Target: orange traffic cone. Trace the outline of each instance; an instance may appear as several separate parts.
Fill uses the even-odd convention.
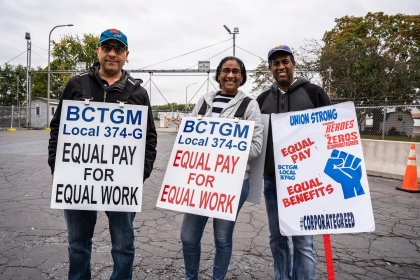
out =
[[[396,187],[397,190],[400,190],[410,192],[420,192],[418,184],[417,172],[416,159],[415,144],[411,144],[410,146],[410,150],[406,167],[406,169],[404,178],[401,189],[400,187]]]

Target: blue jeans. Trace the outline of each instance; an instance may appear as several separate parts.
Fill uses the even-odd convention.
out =
[[[280,232],[278,213],[276,186],[275,178],[264,177],[264,193],[265,201],[269,224],[270,236],[270,245],[274,261],[274,272],[275,280],[294,279],[303,279],[308,280],[315,279],[316,265],[316,256],[313,241],[313,236],[292,236],[293,248],[293,267],[291,270],[291,255],[289,245],[289,240],[287,236],[283,236]]]
[[[201,240],[204,230],[209,217],[186,213],[184,215],[181,230],[181,239],[183,246],[183,252],[186,275],[185,276],[185,280],[194,280],[198,279],[201,249]],[[224,279],[227,273],[232,253],[232,238],[235,222],[216,218],[213,221],[214,237],[216,249],[213,268],[213,279],[221,280]],[[243,183],[237,214],[237,216],[248,195],[249,189],[249,181],[247,178]]]
[[[97,211],[77,210],[64,210],[64,214],[67,226],[68,236],[69,267],[68,280],[84,279],[91,279],[91,269],[90,265],[92,245],[92,239],[97,217]],[[111,254],[114,262],[114,267],[110,279],[132,279],[132,273],[135,249],[134,244],[134,238],[133,221],[136,213],[128,212],[117,212],[105,211],[108,217],[112,246]]]

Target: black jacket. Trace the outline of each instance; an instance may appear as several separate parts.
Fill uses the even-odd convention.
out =
[[[280,113],[303,110],[325,106],[331,104],[328,96],[324,90],[320,87],[311,83],[305,79],[299,77],[290,87],[285,94],[281,94],[276,83],[271,86],[270,89],[260,94],[257,98],[262,114]],[[264,176],[271,177],[275,177],[273,145],[271,123],[271,118],[270,120],[264,170]]]
[[[135,85],[131,94],[124,94],[123,90],[129,76],[128,72],[124,72],[120,80],[110,86],[103,86],[107,83],[101,79],[98,74],[98,64],[95,64],[87,74],[90,80],[90,89],[92,101],[101,102],[116,103],[119,101],[124,101],[128,104],[141,105],[149,106],[148,113],[146,139],[145,151],[144,174],[144,180],[150,176],[156,156],[157,135],[147,91],[137,83]],[[72,78],[67,84],[53,118],[52,119],[50,125],[51,130],[48,151],[49,149],[48,163],[53,174],[54,172],[58,136],[59,132],[62,103],[63,100],[83,100],[82,83],[82,77],[79,75]]]

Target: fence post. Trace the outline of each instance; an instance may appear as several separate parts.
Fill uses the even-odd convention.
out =
[[[14,105],[12,105],[11,118],[11,124],[10,129],[13,129],[13,121],[14,109]]]
[[[387,105],[387,99],[385,99],[385,104],[384,109],[383,120],[382,135],[382,140],[386,139],[385,138],[386,123],[386,119]]]
[[[14,109],[14,105],[12,105],[11,120],[10,128],[6,129],[6,131],[11,132],[15,132],[16,130],[17,129],[13,128],[13,117]]]

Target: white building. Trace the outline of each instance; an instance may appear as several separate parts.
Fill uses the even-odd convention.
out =
[[[38,128],[42,128],[47,127],[47,98],[37,97],[33,98],[32,98],[31,104],[30,117],[30,127]],[[59,102],[58,100],[54,99],[50,99],[50,115],[49,120],[51,121],[52,117],[53,117]]]

